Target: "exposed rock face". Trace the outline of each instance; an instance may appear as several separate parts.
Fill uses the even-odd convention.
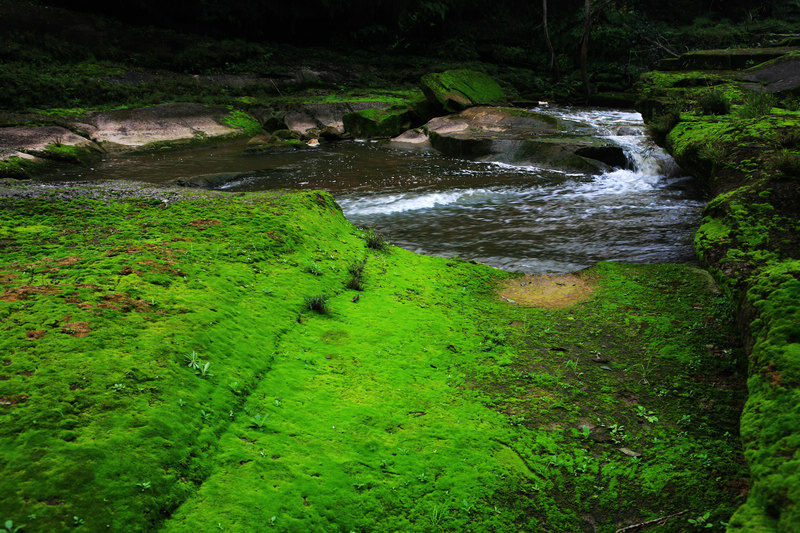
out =
[[[752,84],[747,87],[757,91],[762,90],[769,93],[792,91],[800,87],[800,50],[779,57],[748,69],[739,78]]]
[[[90,127],[88,132],[92,140],[128,148],[138,147],[157,142],[228,136],[239,134],[238,129],[222,121],[231,114],[229,109],[219,106],[205,106],[200,104],[178,103],[171,103],[145,108],[92,113],[86,121]]]
[[[463,69],[428,74],[422,77],[420,81],[423,92],[430,103],[436,103],[445,113],[455,113],[472,106],[489,105],[506,105],[508,101],[501,87],[490,77],[484,73]]]
[[[445,154],[453,156],[518,164],[527,164],[562,170],[582,172],[601,172],[613,166],[621,167],[627,165],[627,160],[621,148],[607,141],[594,137],[582,135],[578,124],[560,120],[552,116],[518,109],[487,107],[472,107],[457,114],[432,119],[426,126],[431,146]],[[399,142],[421,142],[417,134],[407,133],[395,140]]]

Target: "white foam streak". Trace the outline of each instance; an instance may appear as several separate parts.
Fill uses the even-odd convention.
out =
[[[340,203],[342,208],[346,214],[359,216],[381,214],[388,214],[442,207],[458,203],[463,204],[475,203],[486,200],[493,194],[485,189],[464,189],[445,192],[417,193],[413,192],[380,196],[370,196],[347,199],[342,199]]]

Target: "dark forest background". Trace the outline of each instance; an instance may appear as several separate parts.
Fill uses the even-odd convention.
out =
[[[655,67],[660,59],[697,49],[772,46],[800,31],[800,1],[794,0],[561,0],[557,1],[485,0],[306,0],[302,2],[229,0],[100,2],[85,0],[0,0],[0,109],[18,109],[142,103],[184,98],[214,102],[241,95],[195,84],[187,79],[143,76],[137,86],[132,71],[166,71],[188,75],[257,75],[277,79],[303,68],[325,73],[305,81],[330,87],[411,88],[423,73],[464,66],[494,75],[514,97],[568,100],[585,96],[587,81],[593,93],[629,90],[642,73]],[[269,96],[272,83],[250,91],[247,96]]]

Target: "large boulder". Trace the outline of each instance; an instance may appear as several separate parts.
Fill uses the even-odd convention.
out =
[[[491,77],[484,73],[465,69],[459,69],[436,73],[428,74],[422,77],[420,81],[423,92],[428,100],[447,113],[456,113],[472,106],[505,105],[508,101],[501,87]]]
[[[561,120],[549,115],[515,108],[473,107],[456,114],[432,119],[425,126],[431,146],[442,153],[456,157],[519,164],[533,165],[560,170],[580,172],[601,172],[613,167],[623,167],[628,163],[623,150],[610,141],[588,135],[580,124]],[[396,142],[417,143],[421,142],[420,135],[412,130],[395,139]]]

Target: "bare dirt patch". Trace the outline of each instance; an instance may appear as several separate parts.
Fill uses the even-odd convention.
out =
[[[500,285],[498,293],[500,297],[506,301],[523,305],[551,309],[566,308],[588,299],[597,289],[597,281],[590,276],[577,273],[571,273],[560,275],[526,275],[522,277],[507,280]]]
[[[48,285],[42,286],[37,286],[23,285],[0,294],[0,300],[11,302],[22,300],[26,300],[30,296],[39,294],[52,295],[59,294],[61,290],[56,287]]]
[[[69,323],[65,323],[62,327],[62,332],[70,335],[74,337],[84,337],[88,335],[92,331],[89,326],[89,322],[71,322]]]

